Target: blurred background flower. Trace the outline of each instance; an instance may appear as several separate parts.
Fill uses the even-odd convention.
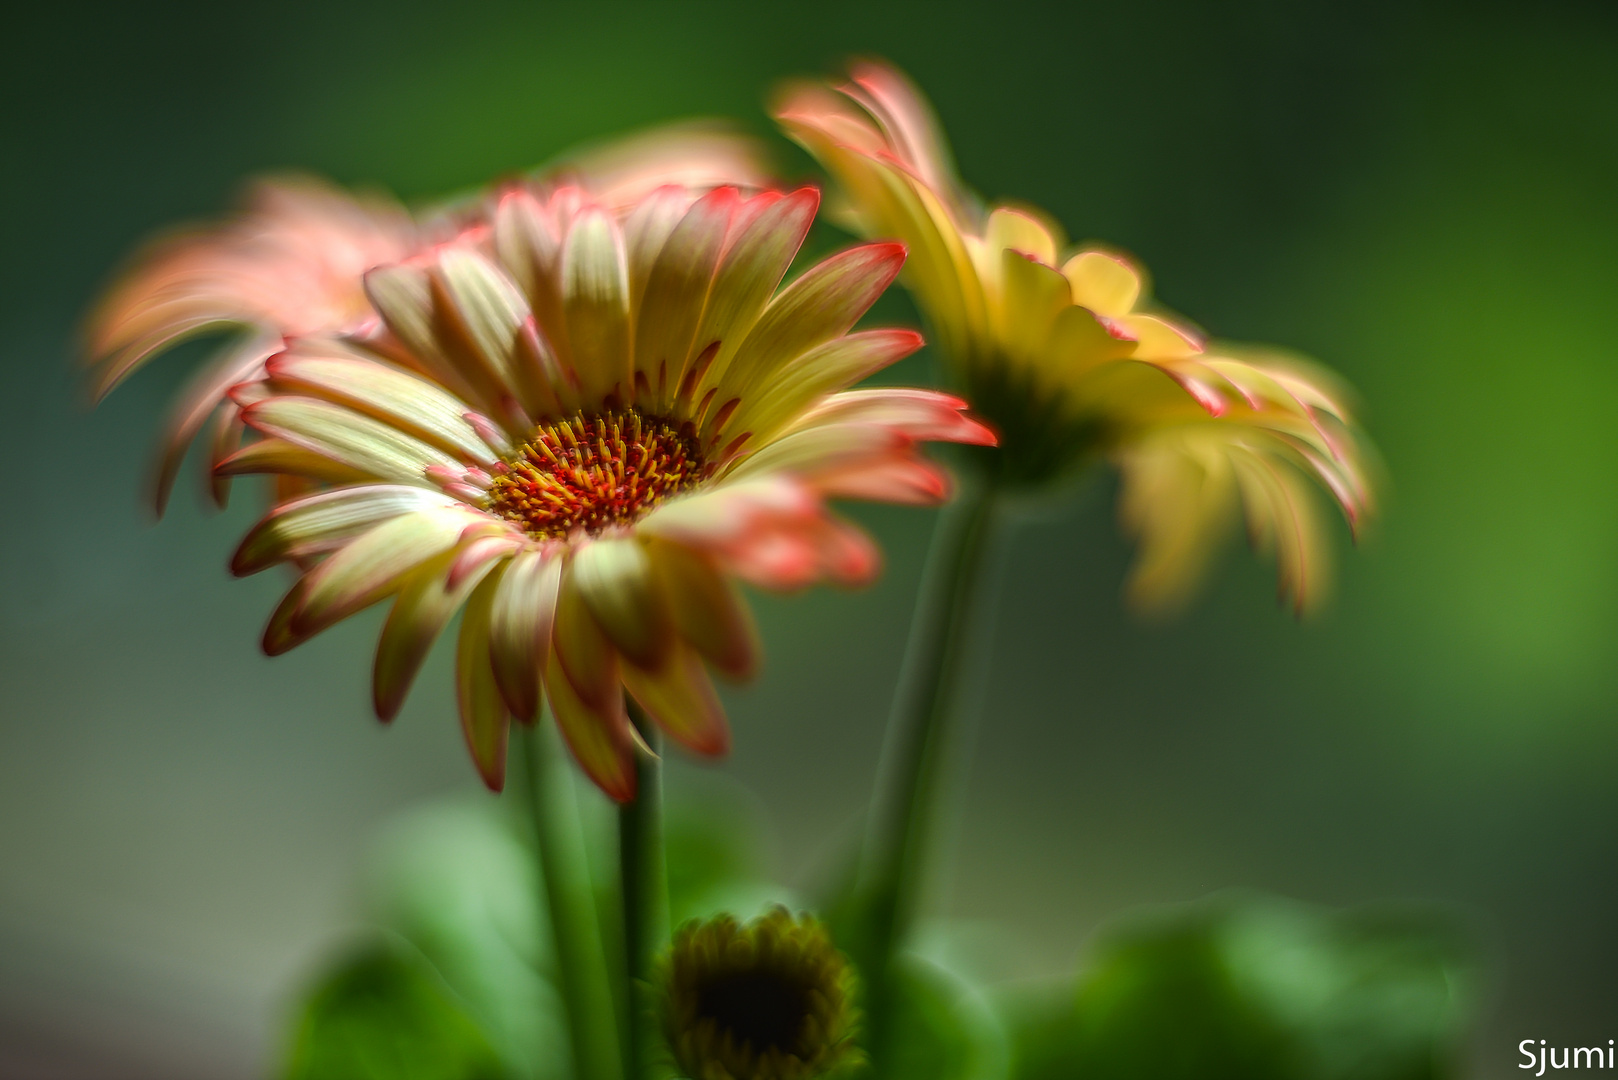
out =
[[[1317,602],[1329,578],[1330,557],[1308,484],[1313,481],[1336,499],[1351,524],[1361,524],[1373,505],[1362,442],[1333,375],[1270,350],[1209,344],[1181,317],[1149,303],[1140,271],[1125,257],[1095,248],[1071,250],[1060,226],[1038,210],[1004,202],[986,210],[955,174],[947,139],[922,92],[892,64],[869,59],[854,63],[846,80],[787,84],[773,108],[784,129],[837,178],[850,226],[868,237],[901,239],[913,252],[904,274],[937,340],[948,378],[999,433],[998,446],[979,459],[995,483],[1046,486],[1104,455],[1120,466],[1122,516],[1143,545],[1129,584],[1132,597],[1149,610],[1181,605],[1243,510],[1252,544],[1277,557],[1280,595],[1300,613]]]
[[[1268,569],[1240,559],[1179,624],[1146,628],[1120,611],[1117,592],[1133,553],[1109,518],[1117,492],[1102,478],[1016,540],[988,690],[996,734],[976,747],[958,859],[938,912],[1017,927],[1038,949],[993,936],[985,965],[1002,975],[1066,970],[1109,915],[1240,884],[1335,907],[1381,897],[1430,897],[1477,911],[1497,944],[1499,981],[1472,1057],[1482,1075],[1517,1076],[1508,1038],[1590,1039],[1618,1008],[1613,931],[1618,705],[1617,376],[1606,311],[1618,289],[1618,28],[1597,4],[1209,6],[1153,0],[1139,5],[826,3],[812,17],[742,3],[417,6],[295,3],[17,11],[6,87],[1,347],[8,392],[0,402],[9,455],[0,620],[0,1044],[12,1060],[90,1076],[247,1077],[280,1053],[296,990],[361,914],[353,870],[382,820],[434,792],[479,791],[453,728],[450,655],[433,654],[392,732],[376,731],[353,673],[368,661],[382,613],[331,630],[322,645],[267,663],[251,647],[284,581],[231,582],[220,570],[253,500],[208,519],[184,496],[152,530],[131,493],[146,473],[138,445],[210,343],[183,344],[86,415],[71,358],[84,303],[151,229],[228,213],[242,177],[294,166],[426,203],[601,136],[688,115],[736,115],[771,133],[761,98],[781,76],[830,70],[849,54],[888,55],[929,89],[964,173],[989,197],[1018,195],[1048,209],[1078,238],[1105,237],[1151,265],[1159,298],[1239,340],[1283,341],[1330,364],[1358,389],[1398,488],[1379,541],[1342,565],[1337,603],[1303,631],[1271,601]],[[778,824],[780,872],[806,883],[846,837],[869,784],[931,515],[921,510],[853,509],[891,555],[886,578],[868,592],[754,600],[772,659],[753,690],[724,697],[739,747],[725,771],[750,786]],[[781,173],[807,178],[813,164],[779,141]],[[669,795],[714,779],[675,765]],[[891,326],[913,315],[894,295],[873,316]],[[925,351],[886,377],[921,382]],[[812,254],[847,244],[829,231],[810,235]]]

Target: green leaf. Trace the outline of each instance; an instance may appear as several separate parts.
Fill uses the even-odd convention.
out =
[[[1471,948],[1451,918],[1430,912],[1329,912],[1258,896],[1221,896],[1212,900],[1134,915],[1101,935],[1093,963],[1064,1007],[1057,986],[1006,998],[1001,1003],[1014,1039],[1015,1080],[1059,1080],[1082,1074],[1089,1080],[1121,1080],[1149,1075],[1155,1080],[1427,1080],[1459,1072],[1458,1045],[1471,1009],[1470,987],[1475,982]]]
[[[569,1066],[567,1028],[554,980],[551,934],[531,842],[513,822],[508,802],[479,798],[434,802],[412,809],[391,822],[376,846],[368,870],[368,909],[373,919],[420,950],[483,1029],[513,1075],[524,1080],[565,1080]]]
[[[508,1076],[483,1032],[422,955],[403,942],[384,938],[345,958],[322,980],[304,1007],[286,1075],[287,1080],[507,1080]]]
[[[1004,1080],[1007,1074],[1007,1047],[1004,1031],[982,995],[968,982],[944,967],[911,954],[897,958],[897,1008],[892,1018],[891,1059],[883,1070],[883,1080]]]

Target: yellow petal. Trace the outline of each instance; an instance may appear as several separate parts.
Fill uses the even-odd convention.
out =
[[[1073,302],[1101,315],[1114,317],[1128,314],[1139,299],[1142,289],[1140,277],[1128,262],[1116,256],[1100,251],[1084,251],[1073,256],[1062,266],[1062,272],[1072,286]]]

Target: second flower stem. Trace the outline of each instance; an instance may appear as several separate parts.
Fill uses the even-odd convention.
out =
[[[664,853],[661,760],[655,755],[660,747],[660,735],[632,699],[628,702],[631,721],[653,754],[642,751],[636,754],[637,792],[634,800],[619,807],[619,839],[627,999],[625,1053],[625,1076],[630,1080],[650,1080],[659,1074],[654,1053],[656,1034],[650,993],[656,956],[669,934],[667,877]]]
[[[999,493],[992,478],[981,475],[967,485],[936,526],[879,766],[878,789],[861,859],[858,889],[862,940],[857,948],[868,995],[867,1046],[878,1073],[886,1071],[891,1022],[897,1003],[895,959],[911,929],[923,885],[954,735],[951,712],[965,673],[969,630],[977,621],[978,593],[996,525]]]

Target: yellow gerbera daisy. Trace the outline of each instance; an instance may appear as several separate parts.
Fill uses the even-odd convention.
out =
[[[1371,508],[1363,444],[1332,376],[1299,359],[1247,347],[1209,347],[1192,328],[1146,304],[1142,276],[1126,257],[1100,249],[1065,251],[1059,228],[1036,212],[1007,204],[985,210],[956,178],[946,145],[928,104],[900,72],[879,63],[860,63],[836,93],[814,83],[791,86],[777,104],[778,120],[840,180],[854,228],[868,236],[900,238],[911,250],[905,279],[926,314],[956,383],[1001,437],[996,466],[1004,478],[1022,482],[1048,481],[1097,454],[1109,455],[1123,472],[1122,517],[1143,543],[1130,586],[1135,599],[1148,607],[1174,604],[1189,592],[1217,541],[1242,507],[1254,543],[1277,552],[1281,594],[1301,610],[1318,595],[1328,546],[1321,542],[1309,480],[1325,487],[1355,526]]]
[[[787,591],[824,579],[856,585],[875,574],[878,556],[863,532],[827,511],[828,496],[932,504],[948,494],[947,476],[918,452],[919,440],[993,441],[953,397],[914,389],[843,389],[921,345],[911,330],[848,331],[899,271],[905,251],[898,243],[864,244],[824,260],[775,292],[819,206],[814,189],[746,197],[726,186],[695,200],[685,188],[665,187],[618,211],[577,188],[507,191],[490,215],[493,224],[364,278],[381,327],[373,334],[301,338],[267,363],[267,376],[232,391],[245,423],[263,436],[220,464],[221,471],[304,475],[337,487],[278,505],[242,542],[232,566],[241,574],[290,560],[306,570],[268,623],[263,647],[275,655],[381,598],[395,598],[375,657],[374,698],[379,717],[394,716],[431,643],[456,610],[464,608],[455,665],[466,742],[486,783],[501,787],[509,720],[534,718],[543,694],[581,766],[608,795],[625,801],[634,795],[633,740],[624,691],[673,739],[703,755],[724,752],[728,730],[705,668],[743,677],[757,662],[753,626],[732,578]]]

